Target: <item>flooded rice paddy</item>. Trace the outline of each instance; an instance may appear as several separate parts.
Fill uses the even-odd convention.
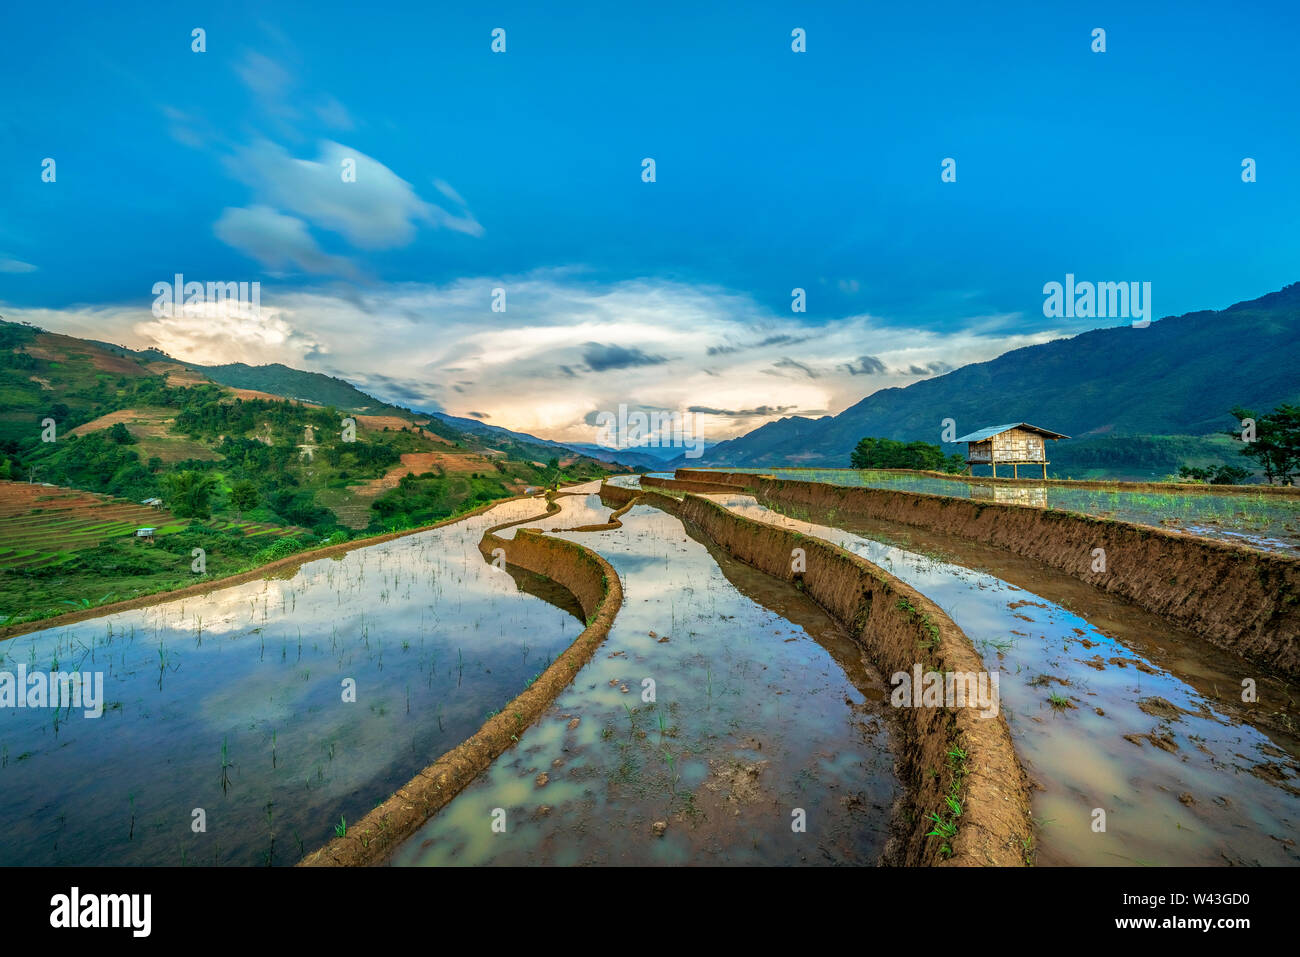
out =
[[[999,670],[1001,701],[1019,756],[1037,787],[1033,795],[1038,864],[1294,864],[1300,862],[1300,746],[1294,736],[1278,729],[1262,730],[1245,722],[1229,696],[1240,680],[1199,660],[1195,679],[1175,675],[1065,608],[993,576],[882,543],[851,532],[790,517],[758,504],[751,495],[707,496],[740,514],[821,537],[875,562],[935,601],[970,636],[988,668]],[[1098,808],[1105,812],[1105,831],[1094,830]],[[1222,698],[1196,689],[1223,688]]]
[[[485,562],[477,546],[487,526],[539,514],[543,502],[511,501],[454,524],[305,563],[273,577],[0,641],[0,670],[102,672],[104,715],[87,719],[79,709],[0,708],[0,864],[291,864],[370,810],[527,686],[582,630],[581,612],[572,596],[548,580],[515,569],[506,575]],[[652,506],[635,505],[616,530],[563,531],[607,520],[595,483],[559,497],[561,512],[526,524],[597,550],[617,570],[626,599],[605,642],[537,724],[394,854],[394,864],[873,864],[891,861],[889,839],[903,806],[894,767],[890,688],[839,626],[803,593],[732,559],[694,529]],[[783,515],[742,494],[708,496],[738,513],[821,537],[864,556],[932,598],[964,630],[1000,681],[1000,707],[1034,786],[1035,845],[1026,854],[1040,864],[1294,864],[1300,862],[1300,745],[1286,709],[1267,721],[1234,698],[1245,666],[1140,616],[1120,632],[993,574],[893,543],[884,535],[814,511]],[[1268,686],[1271,698],[1294,696],[1294,688]],[[635,487],[635,475],[610,482]]]
[[[863,661],[859,650],[825,613],[792,586],[757,572],[693,538],[678,519],[640,504],[622,516],[622,529],[555,534],[595,549],[613,565],[623,582],[625,602],[605,643],[539,722],[408,842],[392,858],[399,865],[484,864],[875,864],[885,850],[899,789],[893,773],[883,682]],[[608,515],[593,487],[588,496],[560,498],[565,511],[534,524],[544,530],[602,523]]]
[[[336,825],[357,820],[440,754],[475,732],[488,714],[521,691],[584,628],[575,601],[543,579],[507,576],[486,565],[476,546],[490,524],[539,513],[541,501],[512,501],[461,522],[305,564],[275,577],[0,641],[0,671],[72,670],[104,673],[103,717],[87,719],[80,710],[0,708],[0,864],[290,864],[334,835]],[[344,701],[346,678],[355,682],[355,702]]]
[[[1148,492],[1117,489],[1072,488],[1061,486],[1014,486],[867,470],[833,469],[719,469],[715,471],[758,472],[798,481],[809,481],[848,486],[876,488],[1027,505],[1071,511],[1097,517],[1153,526],[1243,544],[1260,549],[1290,553],[1300,552],[1300,499],[1263,494],[1195,492]]]

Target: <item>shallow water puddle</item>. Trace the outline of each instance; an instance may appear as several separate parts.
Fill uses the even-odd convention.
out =
[[[539,513],[542,501],[512,501],[451,525],[307,563],[281,576],[0,641],[0,671],[57,669],[104,673],[105,711],[99,719],[48,709],[0,709],[0,864],[291,864],[333,836],[341,818],[353,823],[440,754],[477,730],[488,712],[514,696],[578,635],[583,625],[570,611],[577,604],[543,580],[515,580],[485,565],[477,545],[486,526]],[[344,678],[356,683],[355,703],[344,702]],[[202,809],[206,832],[195,833],[195,809]]]
[[[1300,768],[1293,739],[1271,736],[1225,715],[1215,702],[1062,607],[994,577],[891,546],[840,529],[797,520],[757,504],[752,495],[707,495],[741,515],[813,534],[859,554],[896,575],[936,602],[969,636],[989,667],[998,667],[1001,700],[1019,755],[1040,789],[1033,796],[1039,864],[1300,864]],[[1105,832],[1093,831],[1094,809],[1105,810]]]
[[[624,584],[625,602],[606,641],[544,716],[511,749],[397,851],[392,863],[404,865],[473,864],[876,863],[885,846],[897,791],[882,713],[883,685],[862,663],[860,652],[823,612],[793,588],[710,550],[687,534],[680,521],[656,509],[637,505],[623,516],[621,530],[558,534],[600,552],[615,568]],[[546,530],[605,522],[610,511],[595,495],[560,498],[564,512],[533,524]],[[796,808],[803,812],[807,831],[794,831]],[[647,679],[654,682],[654,701],[646,700]]]

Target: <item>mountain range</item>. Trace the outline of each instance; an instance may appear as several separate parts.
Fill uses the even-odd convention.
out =
[[[206,366],[177,359],[157,350],[132,350],[119,345],[45,334],[47,343],[80,342],[140,368],[214,382],[226,387],[299,400],[366,415],[420,417],[430,432],[527,461],[576,455],[646,470],[709,465],[746,467],[788,465],[847,467],[852,449],[863,436],[940,442],[946,420],[953,420],[953,436],[996,424],[1023,421],[1070,436],[1051,447],[1052,474],[1143,478],[1170,473],[1180,464],[1241,463],[1233,442],[1223,433],[1235,426],[1228,410],[1238,405],[1260,413],[1300,397],[1300,282],[1218,311],[1201,311],[1160,319],[1141,329],[1127,325],[1098,329],[1017,350],[903,387],[877,390],[837,415],[779,418],[739,437],[707,446],[702,458],[689,459],[669,448],[613,449],[593,443],[563,443],[440,411],[414,410],[379,400],[341,378],[275,364],[252,366],[241,363]],[[954,443],[942,443],[946,452],[964,451]]]
[[[1182,463],[1241,462],[1225,432],[1236,425],[1228,410],[1238,405],[1260,413],[1300,397],[1300,282],[1219,311],[1200,311],[1154,321],[1143,329],[1127,325],[1099,329],[1010,352],[909,386],[878,390],[835,416],[783,418],[713,447],[697,460],[675,459],[673,465],[848,467],[851,450],[863,436],[940,443],[947,452],[965,451],[956,444],[940,442],[945,418],[955,421],[955,436],[998,424],[1023,421],[1071,436],[1051,446],[1052,472],[1082,477],[1101,471],[1118,478],[1166,474]]]

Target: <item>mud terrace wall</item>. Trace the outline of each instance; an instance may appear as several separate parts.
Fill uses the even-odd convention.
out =
[[[730,491],[733,487],[722,483],[705,481],[666,479],[646,475],[641,478],[640,483],[643,487],[670,488],[678,491],[708,494]]]
[[[503,753],[551,704],[604,640],[622,603],[622,588],[616,572],[603,558],[581,545],[550,537],[532,529],[520,529],[513,539],[500,538],[496,531],[544,516],[534,517],[489,528],[480,543],[480,550],[489,561],[495,548],[504,549],[508,563],[548,577],[568,589],[577,599],[589,624],[536,680],[464,742],[440,757],[341,836],[306,856],[297,866],[360,866],[380,863]],[[545,514],[553,514],[560,509],[551,500]]]
[[[1215,645],[1292,679],[1300,678],[1300,559],[1133,524],[1033,506],[994,503],[926,494],[779,479],[764,475],[681,470],[677,473],[689,481],[728,485],[774,503],[816,507],[919,527],[995,545],[1044,563],[1133,602],[1203,636]],[[1094,549],[1105,549],[1105,571],[1093,571]]]
[[[844,469],[829,469],[824,471],[858,472],[862,471],[877,472],[905,477],[924,477],[956,482],[1003,485],[1013,487],[1036,487],[1049,486],[1066,488],[1170,494],[1257,495],[1287,498],[1300,497],[1300,486],[1246,485],[1217,485],[1193,482],[1124,482],[1113,481],[1026,477],[1022,478],[982,476],[926,470],[873,468],[864,470]],[[759,469],[780,479],[785,468]],[[999,462],[1000,466],[1012,464]]]
[[[927,671],[981,673],[985,667],[965,634],[932,602],[872,563],[825,541],[739,516],[708,500],[689,493],[683,500],[652,489],[635,490],[603,485],[601,492],[605,504],[625,504],[635,499],[668,512],[697,527],[737,559],[775,577],[794,582],[845,627],[886,677],[921,663]],[[897,709],[905,739],[895,751],[910,805],[900,846],[887,853],[888,862],[908,865],[1023,865],[1031,832],[1027,780],[1015,754],[1004,716],[982,718],[971,708],[911,707]],[[930,813],[946,816],[944,800],[956,782],[962,806],[950,858],[941,856],[941,839],[926,836],[934,826]],[[792,550],[805,549],[806,572],[792,572]],[[955,747],[965,750],[964,773],[958,772],[948,755]]]

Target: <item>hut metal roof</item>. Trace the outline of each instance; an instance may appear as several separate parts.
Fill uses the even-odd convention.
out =
[[[953,441],[958,443],[969,442],[980,442],[1017,428],[1037,433],[1049,438],[1060,439],[1070,437],[1063,434],[1040,428],[1023,422],[1019,422],[985,428],[954,439]]]

